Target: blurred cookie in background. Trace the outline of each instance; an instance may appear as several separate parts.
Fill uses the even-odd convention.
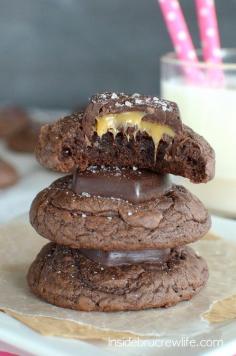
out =
[[[26,111],[20,107],[14,106],[7,106],[9,107],[4,107],[0,108],[0,138],[4,139],[11,135],[15,132],[23,128],[29,124],[30,120],[28,115]]]
[[[9,163],[0,158],[0,190],[11,186],[15,184],[16,184],[19,179],[19,176],[15,168]]]
[[[36,122],[30,121],[27,125],[23,127],[16,131],[7,138],[6,143],[8,148],[13,151],[24,153],[34,153],[35,148],[40,130],[40,129],[43,124],[43,123]]]

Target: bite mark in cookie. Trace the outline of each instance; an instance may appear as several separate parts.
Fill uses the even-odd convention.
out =
[[[141,169],[148,169],[161,174],[169,173],[185,177],[196,183],[207,182],[213,178],[215,169],[214,152],[210,145],[201,137],[186,126],[182,124],[176,104],[153,97],[140,96],[136,97],[119,94],[107,93],[98,95],[92,98],[84,113],[75,113],[41,129],[40,136],[36,151],[36,155],[40,163],[46,167],[62,172],[72,172],[76,169],[85,170],[91,165],[100,165],[124,167],[136,166]]]

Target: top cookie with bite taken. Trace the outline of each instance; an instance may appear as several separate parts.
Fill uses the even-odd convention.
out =
[[[75,113],[60,120],[50,125],[46,125],[42,128],[36,151],[36,155],[40,163],[44,166],[58,171],[67,173],[72,172],[76,169],[85,170],[90,164],[126,167],[136,166],[141,169],[149,169],[162,174],[169,173],[185,177],[196,183],[207,182],[213,178],[215,162],[214,151],[204,138],[199,135],[182,123],[178,107],[175,103],[155,97],[137,94],[129,95],[122,93],[102,93],[92,97],[84,113]]]

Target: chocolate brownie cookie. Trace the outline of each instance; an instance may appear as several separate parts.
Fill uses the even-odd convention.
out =
[[[214,151],[206,141],[188,127],[182,124],[176,104],[153,97],[148,97],[137,94],[130,96],[123,94],[105,93],[92,98],[84,113],[76,113],[62,119],[51,125],[46,125],[42,128],[36,151],[36,155],[40,163],[49,168],[62,172],[72,172],[78,167],[83,171],[90,165],[114,165],[122,167],[130,167],[135,166],[152,170],[162,174],[167,173],[184,176],[196,183],[207,182],[214,176]]]
[[[0,138],[5,138],[12,134],[16,131],[28,125],[29,121],[29,118],[27,113],[22,109],[18,107],[6,107],[0,109]]]
[[[87,258],[77,250],[49,243],[41,251],[31,266],[28,275],[28,283],[34,294],[43,299],[58,306],[85,311],[109,311],[138,310],[156,307],[169,307],[181,301],[191,299],[205,285],[208,278],[208,270],[205,261],[190,248],[186,247],[172,250],[168,259],[164,264],[154,263],[144,263],[111,267],[101,265]]]
[[[36,122],[30,122],[29,124],[22,128],[16,131],[11,135],[7,138],[7,144],[8,148],[14,151],[25,153],[34,153],[39,134],[42,124],[40,124]]]
[[[82,248],[108,250],[136,250],[162,248],[170,248],[192,242],[200,238],[209,230],[210,224],[209,214],[200,201],[183,187],[174,185],[168,186],[151,200],[132,203],[123,199],[92,195],[86,192],[79,194],[74,193],[72,186],[72,175],[57,180],[48,188],[40,192],[33,201],[30,211],[30,220],[32,225],[39,234],[52,241],[75,248]]]
[[[0,158],[0,189],[3,189],[13,185],[18,181],[19,177],[17,172],[15,168],[9,163],[5,161]]]

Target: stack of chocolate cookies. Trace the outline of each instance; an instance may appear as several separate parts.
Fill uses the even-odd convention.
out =
[[[37,232],[51,242],[44,246],[31,266],[28,275],[28,283],[34,294],[51,303],[63,307],[86,311],[106,311],[137,310],[156,307],[167,307],[191,298],[206,284],[208,277],[208,269],[205,261],[186,245],[203,237],[210,228],[210,218],[208,212],[199,200],[182,186],[175,185],[171,182],[170,174],[180,175],[188,178],[195,183],[207,182],[214,177],[214,151],[204,139],[182,123],[177,105],[171,102],[153,97],[136,94],[130,95],[111,93],[104,93],[92,97],[84,113],[75,113],[56,122],[42,127],[36,153],[38,160],[43,166],[60,172],[73,174],[59,179],[37,195],[32,204],[30,212],[30,221]]]

